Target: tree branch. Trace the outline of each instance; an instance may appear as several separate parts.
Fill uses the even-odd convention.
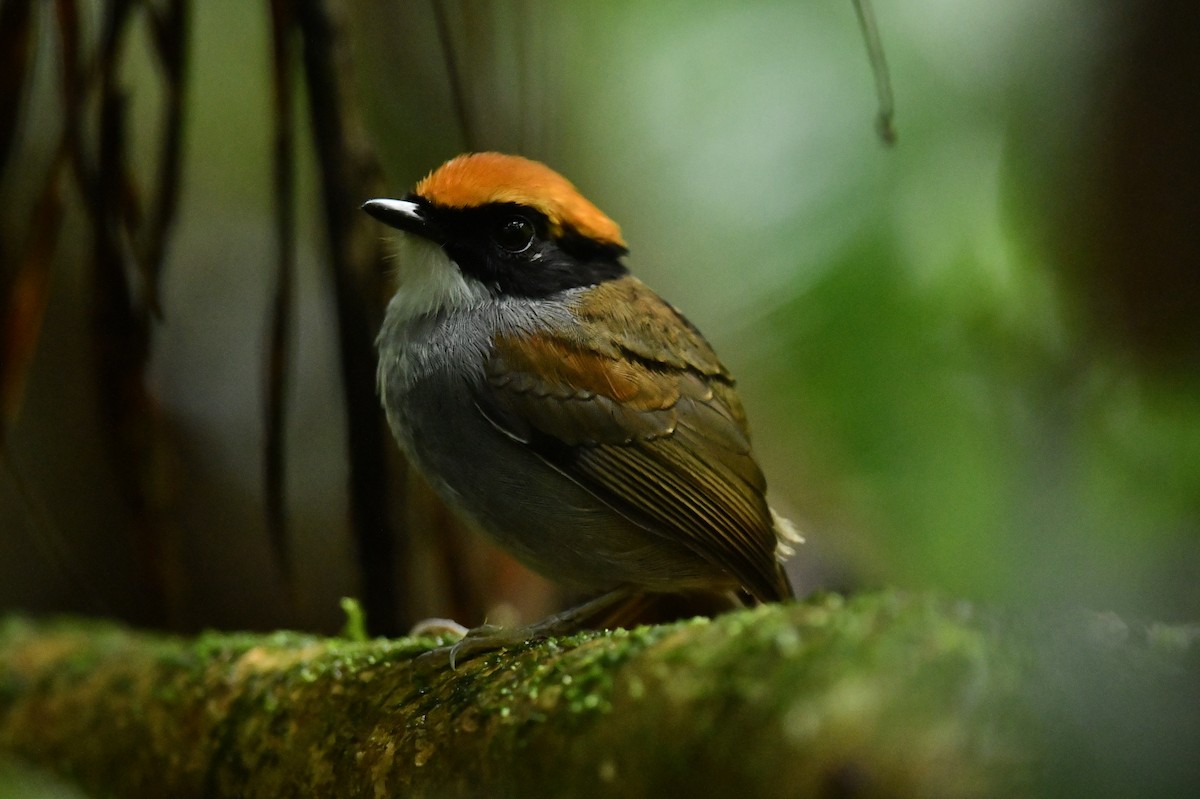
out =
[[[1013,628],[960,602],[888,593],[846,600],[831,595],[796,605],[762,607],[718,618],[539,642],[470,660],[455,671],[416,669],[412,659],[433,642],[410,639],[355,642],[293,634],[207,634],[192,640],[138,633],[99,623],[9,621],[0,627],[0,749],[63,773],[98,792],[124,796],[663,796],[981,796],[1034,794],[1048,757],[1041,705],[1052,683]]]

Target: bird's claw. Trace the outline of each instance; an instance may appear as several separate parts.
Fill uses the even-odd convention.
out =
[[[478,627],[467,630],[459,625],[455,625],[463,630],[461,637],[453,643],[428,650],[417,657],[415,663],[420,668],[439,668],[448,664],[451,670],[455,670],[458,663],[478,655],[526,642],[528,637],[525,628],[506,628],[489,624],[485,624]]]

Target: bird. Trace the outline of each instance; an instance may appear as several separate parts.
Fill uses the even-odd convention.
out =
[[[390,429],[408,459],[452,510],[536,572],[577,591],[595,593],[594,599],[509,634],[511,641],[571,631],[615,608],[670,594],[725,595],[738,605],[782,601],[796,595],[782,564],[802,538],[767,503],[765,478],[752,453],[747,419],[732,376],[701,333],[683,314],[628,271],[621,228],[560,174],[539,161],[491,151],[459,155],[430,172],[403,199],[371,199],[361,209],[396,232],[397,285],[377,338],[377,385]],[[495,627],[470,631],[484,650],[503,637]]]

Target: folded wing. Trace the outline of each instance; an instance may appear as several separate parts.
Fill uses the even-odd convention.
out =
[[[775,558],[776,532],[764,497],[765,479],[752,457],[746,421],[731,378],[699,333],[679,313],[633,277],[597,285],[574,310],[581,324],[561,332],[499,337],[494,341],[479,402],[480,410],[509,436],[528,445],[547,461],[645,530],[687,547],[712,565],[727,572],[757,599],[767,601],[791,596],[790,586]]]

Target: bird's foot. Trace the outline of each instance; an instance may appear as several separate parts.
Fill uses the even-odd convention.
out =
[[[426,651],[416,658],[415,665],[420,669],[440,669],[447,665],[453,671],[460,663],[482,654],[518,645],[545,636],[537,631],[538,624],[513,627],[502,627],[486,624],[470,629],[451,621],[452,627],[445,626],[438,628],[440,634],[457,634],[460,638],[452,643]]]
[[[458,623],[443,619],[431,619],[418,623],[412,634],[447,634],[460,636],[456,642],[424,652],[414,661],[420,669],[440,668],[448,665],[453,671],[459,663],[478,655],[550,637],[570,634],[590,625],[603,612],[628,602],[639,595],[627,588],[622,587],[596,597],[582,604],[532,624],[504,627],[488,624],[468,630]]]

